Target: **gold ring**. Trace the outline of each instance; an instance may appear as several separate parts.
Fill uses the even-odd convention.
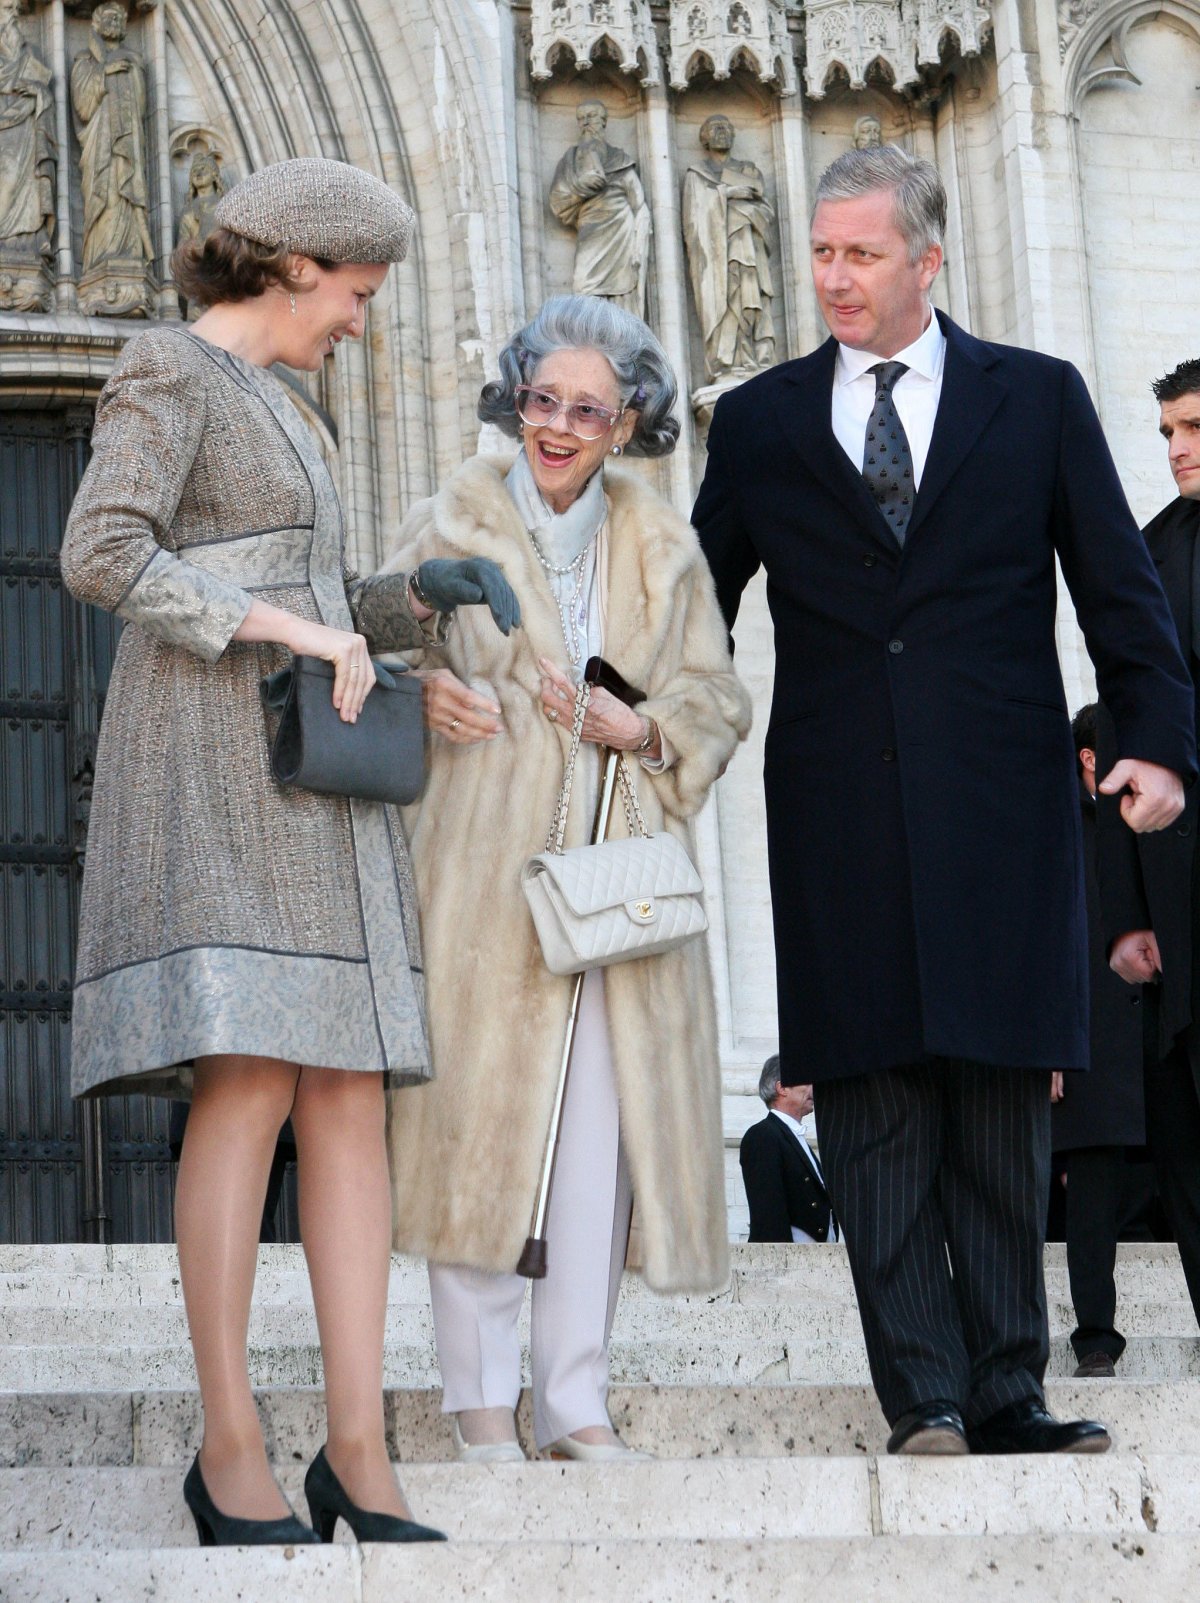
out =
[[[450,721],[449,728],[450,731],[454,731],[460,727],[460,720],[456,717]]]
[[[557,721],[558,715],[557,710],[551,707],[547,712],[547,716],[550,721]]]

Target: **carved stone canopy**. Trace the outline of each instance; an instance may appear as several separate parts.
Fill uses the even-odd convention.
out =
[[[941,58],[942,42],[949,35],[954,38],[963,57],[978,55],[991,29],[990,12],[974,0],[809,0],[806,9],[806,89],[813,99],[824,96],[831,73],[840,68],[854,90],[862,89],[872,68],[882,68],[897,89],[910,88],[918,82],[918,66],[935,66]]]
[[[622,72],[637,74],[644,88],[661,84],[658,47],[648,0],[531,0],[531,76],[537,81],[552,77],[554,59],[562,49],[573,53],[576,71],[585,71],[592,65],[596,49],[604,43]]]
[[[773,83],[782,97],[796,93],[799,85],[788,29],[785,0],[673,0],[670,10],[669,76],[672,88],[683,91],[700,67],[709,67],[717,80],[726,79],[737,64],[750,67],[763,83]]]

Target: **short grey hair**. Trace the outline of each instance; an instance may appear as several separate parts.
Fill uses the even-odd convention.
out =
[[[931,161],[914,157],[894,143],[847,151],[826,168],[818,181],[813,210],[822,202],[851,199],[882,190],[893,192],[897,227],[906,243],[910,263],[916,263],[931,247],[943,244],[947,215],[947,196],[938,169]]]
[[[531,380],[541,362],[556,350],[595,349],[607,360],[613,371],[623,406],[637,409],[638,423],[626,449],[631,455],[662,456],[673,451],[681,428],[673,412],[678,394],[677,381],[662,345],[642,320],[600,296],[565,295],[549,299],[529,322],[507,342],[499,357],[500,378],[483,386],[477,409],[479,418],[515,438],[520,433],[515,394],[517,387]]]
[[[776,1054],[768,1058],[764,1064],[759,1080],[758,1095],[769,1109],[777,1097],[781,1087],[780,1064],[780,1056]]]

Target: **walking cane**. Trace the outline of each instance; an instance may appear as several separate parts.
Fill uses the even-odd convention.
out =
[[[543,1279],[547,1272],[547,1242],[544,1234],[551,1192],[567,1084],[576,1031],[580,1001],[586,972],[574,976],[558,1078],[546,1142],[540,1179],[531,1221],[531,1228],[515,1272],[530,1279]],[[606,747],[606,759],[591,839],[592,844],[602,843],[607,836],[618,777],[620,752]],[[583,679],[594,685],[599,685],[630,706],[645,699],[642,693],[634,689],[603,659],[594,657],[587,661]]]

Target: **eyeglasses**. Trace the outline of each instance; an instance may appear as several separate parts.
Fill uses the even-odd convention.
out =
[[[564,414],[568,431],[581,440],[595,440],[608,433],[623,413],[624,408],[615,411],[593,403],[585,402],[567,403],[551,392],[526,385],[516,388],[516,410],[523,421],[534,427],[547,427]]]

